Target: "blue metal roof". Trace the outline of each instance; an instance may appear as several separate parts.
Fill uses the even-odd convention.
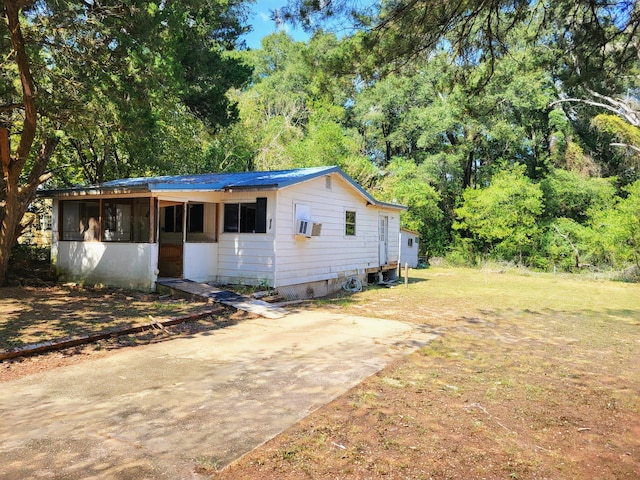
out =
[[[321,176],[336,173],[340,175],[365,197],[371,204],[393,208],[406,209],[405,206],[377,201],[363,188],[337,166],[318,167],[286,170],[230,173],[215,173],[186,175],[131,178],[115,180],[92,186],[55,190],[41,191],[38,195],[48,197],[56,197],[82,195],[96,195],[114,193],[176,191],[227,191],[235,189],[265,190],[270,189],[278,189],[293,185]]]
[[[123,179],[106,182],[95,187],[99,189],[137,189],[141,187],[150,191],[167,190],[196,190],[223,191],[236,188],[237,189],[247,188],[251,189],[260,188],[280,188],[291,185],[340,170],[338,167],[316,167],[312,168],[272,171],[225,173],[215,173],[188,175],[150,177]]]

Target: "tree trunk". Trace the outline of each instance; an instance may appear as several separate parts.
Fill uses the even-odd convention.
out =
[[[14,57],[22,89],[23,123],[13,130],[20,130],[20,139],[15,152],[12,156],[8,142],[2,148],[7,150],[3,157],[8,156],[8,161],[2,161],[2,178],[0,182],[0,286],[6,284],[6,280],[10,251],[20,233],[20,222],[39,185],[48,177],[44,171],[59,140],[55,137],[49,137],[43,143],[25,184],[21,185],[20,180],[35,139],[37,123],[37,112],[35,100],[35,87],[30,68],[30,60],[27,54],[19,20],[20,2],[13,0],[3,0],[5,19],[9,30]]]
[[[463,166],[463,181],[462,186],[463,190],[472,186],[472,182],[473,173],[474,153],[472,149],[468,154]]]

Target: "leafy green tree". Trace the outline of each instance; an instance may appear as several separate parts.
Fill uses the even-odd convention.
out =
[[[609,146],[611,149],[610,159],[607,163],[607,173],[613,176],[617,176],[621,184],[628,184],[640,178],[640,108],[637,109],[636,114],[638,118],[635,125],[618,116],[609,114],[599,114],[592,118],[591,125],[604,137],[602,143]]]
[[[578,162],[577,165],[593,163],[596,168],[589,168],[589,173],[618,177],[619,184],[626,185],[638,179],[640,160],[640,112],[637,99],[637,92],[640,85],[640,78],[637,74],[640,62],[635,67],[627,71],[628,75],[623,76],[626,80],[623,85],[620,81],[609,86],[611,94],[606,95],[589,88],[579,90],[576,97],[569,97],[569,92],[562,92],[563,98],[553,103],[567,110],[567,119],[571,116],[571,127],[580,137],[580,144],[589,150],[590,156],[594,158],[595,162]],[[572,162],[572,152],[567,148],[567,166],[571,167],[577,162]],[[615,92],[626,91],[624,94]],[[589,158],[584,154],[583,159]]]
[[[338,165],[364,186],[370,186],[377,175],[377,170],[361,153],[361,140],[357,131],[344,124],[346,115],[344,105],[351,83],[346,79],[327,75],[327,70],[323,68],[324,62],[332,62],[339,49],[335,35],[315,35],[308,44],[293,41],[286,33],[282,32],[263,38],[262,49],[246,52],[242,56],[255,69],[250,88],[233,92],[240,108],[240,121],[228,138],[232,141],[226,145],[234,152],[236,143],[246,142],[243,151],[252,151],[251,168],[267,170],[325,165]]]
[[[539,233],[538,220],[543,210],[543,195],[540,187],[525,176],[523,167],[516,167],[496,173],[489,186],[481,189],[468,189],[464,192],[462,205],[455,210],[459,220],[454,225],[455,229],[467,232],[482,245],[485,250],[496,255],[500,258],[517,261],[522,264],[535,242],[535,238]]]
[[[420,233],[420,253],[428,257],[443,253],[447,240],[447,232],[442,222],[443,214],[439,206],[440,200],[440,195],[431,185],[429,174],[424,167],[418,166],[411,160],[398,157],[393,159],[386,169],[386,174],[378,189],[378,196],[383,199],[400,203],[409,207],[408,211],[402,216],[402,226]]]
[[[508,37],[522,23],[534,24],[541,22],[546,28],[539,28],[535,40],[550,41],[566,54],[567,59],[557,70],[566,72],[571,79],[601,76],[604,65],[611,78],[615,78],[635,56],[634,40],[640,20],[640,10],[635,2],[624,0],[601,2],[594,0],[558,0],[550,4],[520,0],[472,0],[461,2],[443,2],[435,0],[409,0],[362,2],[355,0],[289,0],[287,6],[273,12],[276,20],[301,24],[308,29],[329,28],[333,25],[344,30],[344,23],[350,24],[354,30],[353,36],[359,45],[354,51],[373,60],[376,70],[392,70],[427,51],[432,51],[446,38],[450,50],[460,59],[466,61],[484,58],[491,65],[508,51],[511,44]]]
[[[100,132],[94,131],[77,146],[76,152],[86,152],[89,138],[103,152],[121,151],[113,135],[121,127],[131,128],[129,139],[144,138],[144,132],[153,127],[156,119],[153,106],[164,99],[177,100],[211,126],[227,124],[235,118],[234,110],[224,93],[230,86],[239,85],[250,73],[243,64],[223,53],[232,48],[241,32],[244,1],[192,0],[184,2],[156,3],[144,1],[115,2],[50,1],[26,2],[3,0],[2,12],[7,28],[0,30],[0,43],[8,53],[0,69],[1,128],[0,134],[3,174],[0,180],[0,285],[5,282],[10,249],[20,232],[19,222],[38,187],[52,175],[46,171],[62,136],[78,141],[82,128],[96,124]],[[100,177],[100,164],[93,173]]]
[[[592,254],[599,263],[606,264],[612,267],[622,268],[631,263],[640,267],[640,180],[624,188],[625,198],[620,198],[618,202],[609,208],[601,209],[595,209],[591,212],[590,225],[594,232],[594,240],[592,244]]]
[[[541,241],[541,248],[538,257],[544,256],[545,260],[537,259],[540,267],[547,268],[553,265],[565,271],[573,271],[582,268],[592,260],[589,255],[594,236],[594,232],[589,226],[581,224],[571,218],[561,217],[553,221]]]
[[[390,163],[393,157],[400,155],[411,155],[415,150],[416,137],[408,128],[408,116],[412,108],[419,106],[420,99],[416,95],[418,87],[416,83],[420,80],[410,75],[390,75],[375,82],[367,88],[363,88],[355,98],[355,104],[352,110],[356,122],[366,142],[365,147],[368,156],[377,164],[383,167]]]
[[[302,136],[290,142],[285,148],[284,155],[288,160],[287,166],[293,168],[299,168],[324,165],[336,165],[340,167],[357,182],[366,188],[370,188],[374,186],[379,176],[379,169],[365,157],[360,154],[361,139],[357,131],[348,128],[339,122],[341,109],[327,105],[322,106],[316,103],[310,115],[307,126]]]
[[[594,158],[586,153],[583,138],[575,128],[572,121],[568,117],[566,112],[557,108],[555,108],[549,112],[549,167],[552,171],[555,168],[570,171],[582,176],[599,176],[603,169]],[[601,146],[601,142],[596,142]]]
[[[619,224],[622,232],[621,239],[626,248],[627,257],[630,262],[634,262],[637,267],[640,268],[640,181],[637,181],[625,189],[627,197],[622,200],[618,206],[618,212],[621,218]]]
[[[547,219],[566,218],[570,219],[581,224],[586,224],[591,210],[600,210],[608,206],[612,203],[616,193],[614,185],[610,179],[586,177],[577,173],[561,169],[555,169],[540,182],[540,187],[544,193],[545,215]]]

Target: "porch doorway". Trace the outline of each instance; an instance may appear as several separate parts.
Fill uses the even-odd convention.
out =
[[[184,225],[185,217],[184,212],[186,203],[181,202],[167,201],[161,200],[159,203],[159,231],[158,268],[160,277],[182,278],[183,274],[184,242]]]

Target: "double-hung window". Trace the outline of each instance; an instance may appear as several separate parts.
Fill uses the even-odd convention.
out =
[[[258,197],[255,203],[228,203],[224,205],[224,232],[249,233],[266,233],[267,229],[267,224],[266,220],[267,214],[267,197]]]
[[[345,213],[345,236],[356,236],[356,211],[346,210]]]

